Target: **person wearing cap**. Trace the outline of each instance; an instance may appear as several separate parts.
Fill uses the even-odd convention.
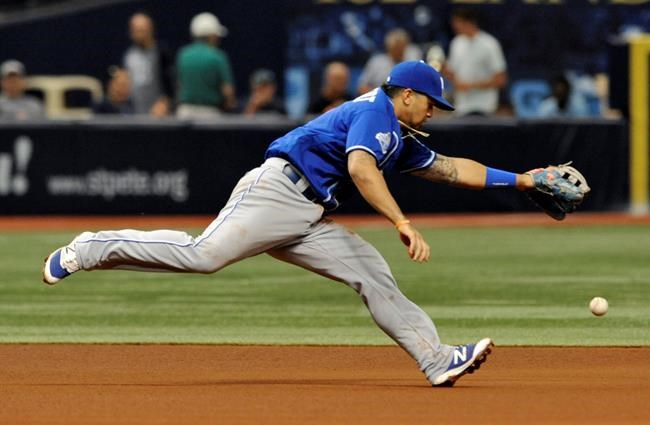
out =
[[[387,262],[375,248],[359,236],[326,216],[355,188],[372,207],[394,225],[397,238],[405,245],[408,256],[419,263],[429,260],[430,248],[422,235],[401,209],[386,184],[385,176],[395,172],[410,174],[434,182],[475,189],[512,187],[527,189],[534,187],[531,176],[489,168],[469,159],[447,157],[433,151],[419,140],[427,134],[420,130],[435,108],[451,111],[453,107],[442,95],[444,84],[440,74],[425,62],[413,61],[395,65],[383,86],[341,105],[271,142],[262,165],[251,170],[240,179],[223,209],[203,233],[195,238],[183,232],[164,230],[150,232],[131,230],[83,233],[69,244],[51,253],[44,267],[44,281],[53,284],[79,270],[120,269],[212,273],[240,260],[265,252],[280,260],[294,264],[347,285],[358,294],[379,327],[411,356],[433,386],[450,386],[461,376],[478,368],[490,351],[493,342],[485,337],[475,344],[452,346],[442,342],[430,317],[401,292]]]
[[[177,57],[176,66],[178,82],[178,103],[177,116],[181,118],[211,118],[219,116],[221,111],[231,110],[236,106],[234,85],[230,62],[225,52],[219,48],[220,39],[228,34],[227,28],[223,26],[215,15],[206,12],[197,15],[191,20],[190,31],[195,42],[182,48]]]
[[[320,114],[328,111],[338,106],[347,101],[352,99],[348,92],[348,88],[350,76],[350,71],[348,66],[341,62],[331,62],[325,68],[323,85],[320,92],[320,96],[312,101],[309,106],[308,111],[311,114]]]
[[[506,86],[507,80],[506,62],[500,44],[496,38],[486,32],[481,30],[478,24],[478,13],[471,9],[457,9],[452,14],[451,25],[457,35],[451,42],[448,59],[443,68],[443,74],[453,83],[454,99],[457,115],[488,115],[497,111],[499,100],[499,90]]]
[[[0,119],[17,121],[40,119],[45,118],[44,110],[42,104],[39,99],[25,94],[26,85],[25,76],[25,69],[23,64],[16,60],[7,60],[0,65],[1,84],[2,94],[0,94]]]
[[[264,114],[285,115],[286,111],[281,101],[276,97],[277,89],[275,74],[273,71],[261,68],[255,71],[251,76],[249,80],[250,88],[250,95],[242,112],[244,115],[251,116],[258,114]]]

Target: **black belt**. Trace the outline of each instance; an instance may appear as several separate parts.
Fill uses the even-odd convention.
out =
[[[302,178],[298,172],[291,164],[287,163],[282,169],[282,173],[290,179],[292,183],[297,184]],[[305,198],[312,202],[318,203],[318,198],[306,179],[305,178],[305,183],[307,183],[307,187],[301,193]]]

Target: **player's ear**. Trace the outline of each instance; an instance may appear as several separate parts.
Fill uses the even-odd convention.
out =
[[[402,91],[402,100],[405,105],[409,106],[413,101],[413,92],[411,89],[407,88]]]

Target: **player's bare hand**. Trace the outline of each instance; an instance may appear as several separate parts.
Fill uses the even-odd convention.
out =
[[[397,226],[397,228],[401,240],[408,248],[408,254],[411,259],[417,262],[427,262],[430,256],[430,247],[419,232],[409,223],[404,223]]]

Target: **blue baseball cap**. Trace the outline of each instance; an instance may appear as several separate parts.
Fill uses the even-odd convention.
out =
[[[442,76],[432,67],[423,61],[408,61],[397,64],[391,71],[386,81],[386,85],[408,88],[421,93],[432,99],[438,108],[444,110],[451,111],[455,110],[454,106],[449,103],[443,96],[444,82]]]

